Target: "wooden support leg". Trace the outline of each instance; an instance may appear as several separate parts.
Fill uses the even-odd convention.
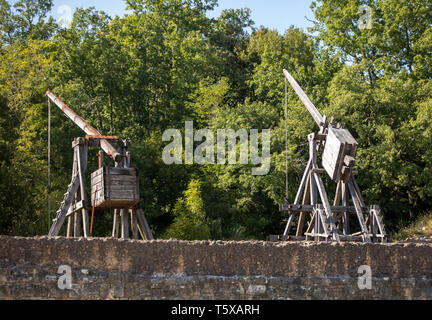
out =
[[[82,215],[83,234],[83,236],[86,238],[90,237],[89,236],[89,232],[90,234],[89,227],[89,216],[88,211],[87,209],[83,209],[81,213]]]
[[[68,211],[73,201],[74,201],[75,195],[78,189],[79,184],[79,180],[77,174],[72,180],[71,184],[69,185],[63,201],[57,213],[56,218],[49,232],[49,236],[54,237],[58,235],[66,217]],[[70,231],[70,236],[72,236],[74,232]],[[71,224],[71,225],[73,229],[73,224]]]
[[[325,235],[325,237],[321,240],[328,241],[329,233],[329,226],[327,222],[328,219],[327,218],[322,208],[318,209],[318,212],[320,220],[319,227],[320,225],[320,234]]]
[[[314,210],[314,211],[311,215],[311,219],[308,226],[306,233],[306,240],[310,240],[310,236],[307,234],[309,234],[313,231],[315,227],[316,215],[316,210]]]
[[[314,233],[315,235],[314,240],[318,242],[320,241],[320,237],[318,235],[320,232],[320,219],[319,215],[318,210],[316,210],[315,215],[315,220]]]
[[[308,179],[310,175],[310,170],[312,166],[312,158],[311,158],[308,163],[307,165],[301,181],[300,186],[297,193],[296,198],[294,202],[295,205],[298,205],[303,194],[304,189],[307,183]],[[288,236],[290,232],[292,224],[294,220],[294,214],[291,214],[287,222],[284,232],[284,236]]]
[[[121,219],[121,238],[124,239],[129,239],[129,234],[128,211],[124,209],[121,209],[120,213]]]
[[[323,203],[325,212],[327,219],[327,223],[329,224],[330,230],[332,234],[333,240],[337,241],[335,242],[340,242],[339,232],[338,231],[334,222],[334,219],[326,192],[320,175],[316,173],[313,174],[313,175],[317,184],[317,186],[320,196],[321,200]]]
[[[82,216],[78,212],[72,215],[76,216],[75,217],[74,222],[74,237],[81,237],[82,235]]]
[[[144,241],[145,240],[154,240],[154,238],[150,228],[148,224],[144,214],[141,208],[139,208],[135,210],[137,218],[137,222],[138,224],[139,230]]]
[[[301,212],[299,218],[299,220],[296,235],[297,236],[299,237],[302,236],[304,225],[306,217],[306,212]],[[304,204],[304,205],[308,203],[310,196],[310,182],[311,176],[309,173],[306,185],[305,193],[304,194],[302,204]]]
[[[135,210],[130,210],[131,220],[131,224],[132,236],[134,240],[138,240],[138,230],[137,219]]]
[[[113,226],[112,237],[117,238],[119,237],[119,232],[120,218],[120,214],[118,209],[115,209],[114,212],[114,217]]]
[[[377,238],[378,230],[376,223],[374,214],[372,213],[370,209],[369,208],[369,213],[368,211],[369,217],[369,222],[370,232],[372,235],[372,242],[376,242]]]
[[[343,215],[343,231],[344,235],[349,235],[350,233],[349,217],[349,213],[348,212],[344,212]],[[342,183],[342,205],[346,207],[348,206],[348,195],[346,185],[345,183]]]
[[[351,178],[351,180],[353,184],[354,189],[357,195],[357,197],[359,201],[361,206],[364,207],[366,206],[360,190],[360,189],[356,180],[353,175]]]
[[[82,235],[82,216],[77,212],[76,212],[72,214],[74,217],[74,237],[81,237]],[[78,202],[81,201],[81,194],[79,188],[78,190],[75,198],[77,203]]]
[[[352,176],[347,185],[353,201],[358,219],[362,230],[362,233],[363,241],[367,242],[371,242],[369,235],[368,229],[365,222],[362,210],[359,199],[357,197],[352,180]]]
[[[299,188],[295,199],[294,204],[299,204],[303,194],[303,191],[309,180],[310,174],[310,170],[312,166],[312,159],[309,160],[302,178],[301,183]]]
[[[333,205],[336,206],[340,205],[340,203],[342,199],[342,191],[343,181],[339,181],[337,184],[337,186],[334,200]],[[341,221],[340,217],[338,215],[337,221],[335,222],[337,222],[336,226],[339,231],[341,223]]]
[[[380,210],[379,206],[371,206],[371,216],[372,214],[375,218],[375,223],[381,237],[381,242],[385,243],[386,241],[387,243],[387,236],[380,212]]]
[[[343,181],[339,181],[337,185],[335,196],[334,202],[333,204],[334,206],[338,206],[340,203],[342,199],[342,197]]]
[[[74,236],[74,220],[75,216],[73,215],[72,215],[68,217],[67,232],[66,237],[68,237],[69,238]]]
[[[88,201],[86,191],[86,186],[85,173],[87,169],[88,146],[86,142],[75,147],[77,150],[77,157],[79,161],[77,162],[77,166],[80,184],[80,197],[84,202],[84,207],[88,207]],[[80,218],[81,222],[82,220],[83,234],[85,238],[89,237],[90,232],[89,223],[89,215],[87,209],[83,209],[81,213],[82,217]]]
[[[73,214],[68,218],[67,237],[75,237],[76,223],[76,216],[77,215]],[[73,158],[72,177],[75,177],[78,173],[78,157],[77,150],[75,147],[73,150],[73,153],[74,151]],[[74,193],[73,197],[73,201],[76,202],[77,198],[77,194]],[[79,191],[79,187],[78,185],[78,189]]]
[[[285,230],[284,231],[284,236],[288,236],[290,232],[292,224],[294,220],[294,215],[292,212],[288,219]]]

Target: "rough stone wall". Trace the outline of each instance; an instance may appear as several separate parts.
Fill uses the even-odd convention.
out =
[[[432,244],[408,243],[393,244],[333,243],[294,242],[280,243],[258,242],[229,242],[137,241],[110,239],[22,238],[0,236],[0,299],[303,299],[432,299]],[[57,273],[61,265],[70,266],[72,273],[72,288],[60,289],[58,283],[63,274]],[[371,289],[359,289],[359,278],[365,275],[358,268],[363,265],[370,266],[372,273]]]

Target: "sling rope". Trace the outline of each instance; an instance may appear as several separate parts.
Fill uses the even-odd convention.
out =
[[[48,232],[49,232],[51,225],[51,196],[50,198],[51,192],[51,141],[51,105],[49,97],[48,100],[48,183],[47,187],[48,199]]]
[[[289,185],[288,166],[288,110],[287,91],[287,80],[285,76],[285,141],[286,147],[285,145],[286,150],[285,151],[286,179],[286,199],[288,202],[289,192]]]

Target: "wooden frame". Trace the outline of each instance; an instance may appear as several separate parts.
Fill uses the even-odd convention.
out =
[[[333,204],[331,205],[321,177],[327,170],[318,168],[317,159],[317,149],[325,139],[325,133],[314,134],[309,135],[310,157],[301,181],[295,200],[293,204],[286,203],[280,206],[280,211],[290,214],[283,235],[279,236],[268,236],[269,241],[307,240],[322,241],[333,241],[337,242],[346,241],[379,242],[387,242],[387,236],[378,205],[366,206],[351,168],[345,167],[344,173],[337,182],[337,186]],[[352,234],[350,230],[350,221],[354,216],[362,231]],[[290,234],[296,215],[298,215],[297,229],[294,237]],[[351,200],[353,205],[348,205]]]
[[[89,211],[92,207],[93,203],[89,203],[87,198],[86,191],[85,174],[87,170],[88,160],[88,150],[89,146],[100,146],[100,140],[104,140],[109,139],[114,145],[119,146],[120,152],[123,156],[120,161],[115,161],[116,168],[113,170],[131,172],[135,170],[130,168],[130,154],[127,150],[129,142],[120,140],[115,137],[93,136],[88,136],[85,138],[79,138],[75,139],[72,145],[74,151],[74,155],[72,173],[72,179],[49,232],[49,236],[58,236],[65,219],[68,218],[66,234],[67,237],[91,237],[91,232],[89,222]],[[129,197],[131,201],[125,201],[123,208],[120,202],[113,202],[111,207],[109,201],[104,203],[103,209],[114,209],[113,226],[112,236],[118,239],[120,225],[121,227],[121,233],[120,237],[124,239],[129,239],[131,230],[133,239],[138,239],[140,234],[143,240],[154,240],[153,236],[143,212],[139,206],[138,201],[138,190]],[[135,180],[137,190],[138,179]],[[100,166],[104,162],[100,159]],[[93,194],[90,200],[94,201]],[[134,193],[132,189],[128,191]],[[129,220],[131,225],[129,230]]]

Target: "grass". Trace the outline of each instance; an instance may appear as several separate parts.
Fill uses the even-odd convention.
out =
[[[412,238],[416,236],[422,236],[426,235],[428,236],[432,236],[432,211],[423,214],[418,217],[417,220],[412,223],[406,227],[400,229],[398,233],[392,235],[392,239],[397,241],[404,240],[408,238]]]

